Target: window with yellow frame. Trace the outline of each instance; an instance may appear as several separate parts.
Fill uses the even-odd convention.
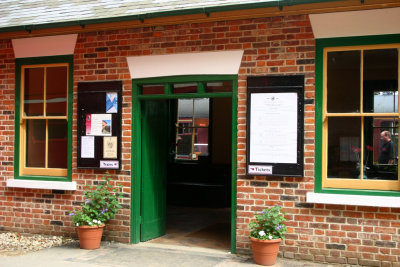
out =
[[[21,70],[20,117],[20,151],[19,156],[20,166],[20,175],[62,176],[63,177],[67,176],[68,146],[68,78],[69,66],[64,64],[22,65]]]
[[[398,144],[399,136],[399,111],[398,107],[399,99],[399,44],[393,45],[379,45],[324,48],[323,113],[323,141],[322,188],[329,188],[364,189],[383,190],[400,190],[398,164],[399,148]]]

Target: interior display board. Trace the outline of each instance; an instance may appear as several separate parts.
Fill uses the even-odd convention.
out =
[[[304,75],[292,75],[290,76],[274,76],[248,77],[247,84],[247,175],[296,176],[303,176],[304,162],[303,164],[304,154]]]
[[[122,87],[122,81],[111,81],[109,82],[86,82],[78,83],[78,101],[77,124],[78,135],[77,168],[103,169],[121,169],[121,141]]]

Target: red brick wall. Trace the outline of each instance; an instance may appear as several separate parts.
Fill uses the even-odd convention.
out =
[[[66,213],[82,201],[82,187],[101,178],[102,172],[76,169],[76,102],[77,83],[83,81],[123,80],[123,110],[122,171],[112,173],[124,187],[124,208],[107,227],[106,239],[129,242],[130,223],[131,121],[131,82],[126,60],[126,56],[241,49],[245,51],[239,73],[238,134],[237,228],[237,252],[248,252],[249,246],[247,225],[255,212],[275,204],[281,204],[287,213],[289,232],[280,252],[283,257],[325,262],[385,266],[400,266],[394,263],[400,260],[400,209],[372,208],[337,205],[323,205],[306,203],[305,194],[314,190],[314,146],[315,44],[308,16],[293,16],[153,27],[79,34],[74,56],[74,83],[73,178],[78,184],[78,191],[72,192],[5,188],[5,180],[13,178],[13,161],[14,109],[13,105],[14,75],[13,53],[9,41],[0,41],[0,75],[1,79],[0,132],[1,175],[0,180],[0,230],[13,230],[23,232],[39,232],[49,234],[75,235],[73,226]],[[266,75],[271,74],[305,74],[305,93],[305,176],[300,178],[286,177],[250,177],[245,175],[246,133],[246,79],[248,75]]]
[[[0,40],[0,230],[4,230],[14,226],[14,209],[19,210],[21,209],[21,205],[14,200],[13,193],[9,194],[5,189],[5,180],[10,177],[13,177],[14,147],[14,92],[15,86],[14,55],[11,43],[9,40]],[[20,213],[22,211],[16,211]],[[21,220],[20,218],[15,220]]]

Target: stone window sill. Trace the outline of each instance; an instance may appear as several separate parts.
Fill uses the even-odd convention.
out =
[[[318,193],[308,192],[306,198],[306,202],[311,203],[325,204],[348,205],[362,206],[381,207],[387,207],[400,208],[400,197],[380,196],[353,195],[337,194]]]
[[[75,191],[77,187],[76,182],[66,182],[48,181],[28,180],[8,179],[7,182],[6,186],[9,187],[22,188],[41,189],[62,190],[70,190]]]

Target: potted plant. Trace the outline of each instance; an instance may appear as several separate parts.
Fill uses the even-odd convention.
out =
[[[80,248],[85,249],[95,249],[99,248],[103,231],[105,224],[108,220],[112,219],[122,206],[118,203],[118,198],[122,197],[120,190],[122,186],[115,187],[110,185],[111,177],[107,176],[96,186],[89,186],[87,190],[84,192],[85,200],[81,205],[81,210],[74,210],[69,213],[77,229],[78,236],[80,241]]]
[[[271,265],[275,264],[281,240],[285,238],[285,234],[287,230],[286,226],[282,223],[286,221],[286,220],[280,206],[277,205],[270,208],[266,209],[255,215],[255,219],[249,223],[251,244],[252,249],[255,263],[262,265]]]

